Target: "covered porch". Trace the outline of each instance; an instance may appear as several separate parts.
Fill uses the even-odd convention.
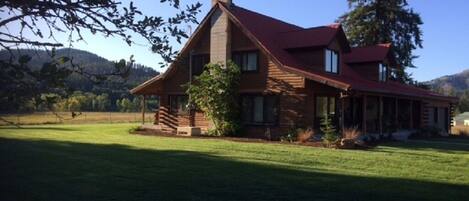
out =
[[[421,127],[422,113],[422,100],[406,97],[387,96],[375,94],[360,94],[347,95],[341,94],[338,105],[340,117],[339,120],[339,128],[343,129],[348,128],[355,128],[366,134],[372,134],[385,135],[393,133],[400,130],[412,131]]]
[[[387,136],[397,132],[402,133],[412,133],[419,129],[426,127],[434,127],[439,128],[442,134],[449,134],[451,130],[451,122],[453,117],[454,103],[444,100],[431,99],[420,97],[400,96],[383,94],[369,93],[340,93],[337,99],[336,110],[337,114],[336,123],[338,128],[343,131],[344,129],[353,128],[360,130],[362,133],[372,135]]]

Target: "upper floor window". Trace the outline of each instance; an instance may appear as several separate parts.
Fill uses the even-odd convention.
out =
[[[387,80],[387,73],[388,69],[387,65],[386,65],[382,63],[380,63],[379,66],[379,81],[383,81],[383,82]]]
[[[170,112],[174,114],[187,114],[189,110],[188,109],[188,96],[186,95],[171,95],[170,97],[169,95],[170,107]]]
[[[259,54],[258,51],[249,51],[245,52],[237,52],[233,53],[232,58],[233,62],[239,66],[242,72],[254,72],[258,71],[259,67],[259,61],[258,63],[259,58]]]
[[[339,69],[339,57],[337,52],[329,49],[326,49],[325,52],[325,71],[328,72],[334,73],[338,73]]]
[[[209,63],[210,62],[210,58],[209,54],[203,54],[199,55],[193,55],[192,58],[192,75],[194,76],[198,76],[203,72],[205,65]]]

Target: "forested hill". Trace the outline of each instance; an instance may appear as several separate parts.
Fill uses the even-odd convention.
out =
[[[69,88],[75,93],[69,98],[82,97],[87,97],[90,101],[82,103],[76,107],[72,110],[93,111],[98,109],[91,106],[93,99],[101,95],[106,98],[106,107],[101,107],[99,110],[121,110],[118,103],[123,100],[134,100],[134,96],[129,93],[129,90],[149,79],[159,74],[155,69],[139,64],[134,64],[131,69],[129,77],[126,80],[118,77],[113,77],[108,81],[98,84],[78,74],[73,74],[67,78],[66,83]],[[56,50],[56,58],[64,56],[72,59],[74,64],[81,66],[87,72],[95,74],[101,74],[113,72],[115,68],[113,62],[108,60],[93,53],[81,50],[69,48],[65,48]],[[23,50],[12,50],[14,61],[17,61],[20,55],[27,55],[31,56],[31,60],[27,64],[30,68],[35,69],[41,68],[43,64],[52,60],[50,52],[35,50],[21,49]],[[12,54],[4,50],[0,50],[0,60],[8,60]],[[64,106],[58,110],[71,110],[72,106],[68,105],[69,100],[62,100]],[[24,106],[24,110],[31,111],[31,107]],[[0,107],[0,112],[6,108]],[[138,103],[138,100],[133,101]]]
[[[425,85],[430,86],[431,89],[442,94],[454,96],[459,98],[459,102],[456,108],[456,113],[469,112],[469,68],[459,73],[451,75],[444,76],[424,83]]]
[[[157,71],[152,68],[139,64],[135,64],[131,70],[130,76],[125,80],[113,80],[113,84],[107,83],[101,85],[97,85],[91,81],[79,75],[72,75],[67,81],[69,85],[75,90],[86,92],[102,93],[105,88],[112,91],[121,91],[131,89],[146,80],[159,74]],[[73,59],[73,63],[81,66],[87,72],[98,74],[110,72],[114,69],[114,63],[93,53],[81,50],[69,48],[65,48],[56,50],[56,56],[58,57],[65,56]],[[18,54],[16,50],[12,52],[16,55],[28,55],[32,57],[31,61],[27,64],[32,68],[38,68],[42,66],[42,64],[51,60],[50,54],[45,51],[22,49]],[[10,53],[4,50],[0,52],[0,59],[4,60],[10,58]]]
[[[428,85],[433,89],[443,91],[450,93],[450,91],[459,92],[469,89],[469,69],[468,69],[459,73],[451,75],[443,76],[444,77],[437,78],[427,82],[425,83]]]

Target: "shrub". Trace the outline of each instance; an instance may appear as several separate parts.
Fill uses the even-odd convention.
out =
[[[128,131],[130,133],[134,133],[139,131],[143,131],[143,129],[142,128],[138,126],[133,126],[135,127],[131,127]]]
[[[417,137],[432,137],[439,136],[441,132],[441,129],[437,127],[433,126],[427,126],[423,127],[416,133]]]
[[[349,139],[356,139],[362,135],[361,131],[356,127],[351,127],[353,128],[344,128],[342,135],[342,138]]]
[[[363,145],[363,141],[359,140],[358,138],[362,135],[361,131],[356,127],[353,127],[349,128],[344,128],[342,134],[342,139],[340,139],[340,142],[338,147],[344,149],[351,149],[356,148],[356,145]]]
[[[323,140],[324,144],[328,147],[330,147],[335,144],[336,144],[339,139],[339,137],[337,133],[336,128],[333,126],[331,118],[328,116],[326,116],[326,117],[322,119],[321,126],[320,130],[324,133]]]
[[[289,142],[291,143],[295,141],[296,139],[297,141],[298,133],[298,128],[294,127],[296,126],[291,126],[293,127],[290,127],[286,134],[280,137],[280,141],[285,142]]]
[[[237,65],[230,61],[226,66],[220,63],[216,64],[207,64],[204,70],[200,76],[196,76],[193,83],[185,85],[188,87],[186,93],[190,95],[190,104],[195,106],[199,109],[203,111],[205,116],[213,122],[214,128],[209,131],[209,134],[218,136],[233,135],[238,131],[240,127],[238,119],[238,103],[237,101],[240,75],[240,71]]]
[[[305,129],[298,129],[297,132],[297,139],[299,142],[304,143],[308,141],[314,134],[314,133],[313,129],[309,128]]]

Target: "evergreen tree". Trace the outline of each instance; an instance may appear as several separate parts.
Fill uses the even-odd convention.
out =
[[[422,48],[422,35],[421,26],[423,23],[419,14],[414,12],[409,6],[406,0],[348,0],[350,11],[341,16],[338,20],[342,24],[352,46],[364,46],[373,45],[381,43],[391,43],[398,63],[404,71],[398,72],[399,78],[407,82],[412,82],[410,75],[405,72],[405,67],[415,67],[412,61],[418,57],[412,53],[417,48]]]
[[[331,117],[327,116],[321,120],[321,125],[320,129],[323,133],[324,134],[323,139],[324,142],[327,146],[331,146],[332,144],[336,143],[339,138],[337,131],[332,122],[332,121]]]

